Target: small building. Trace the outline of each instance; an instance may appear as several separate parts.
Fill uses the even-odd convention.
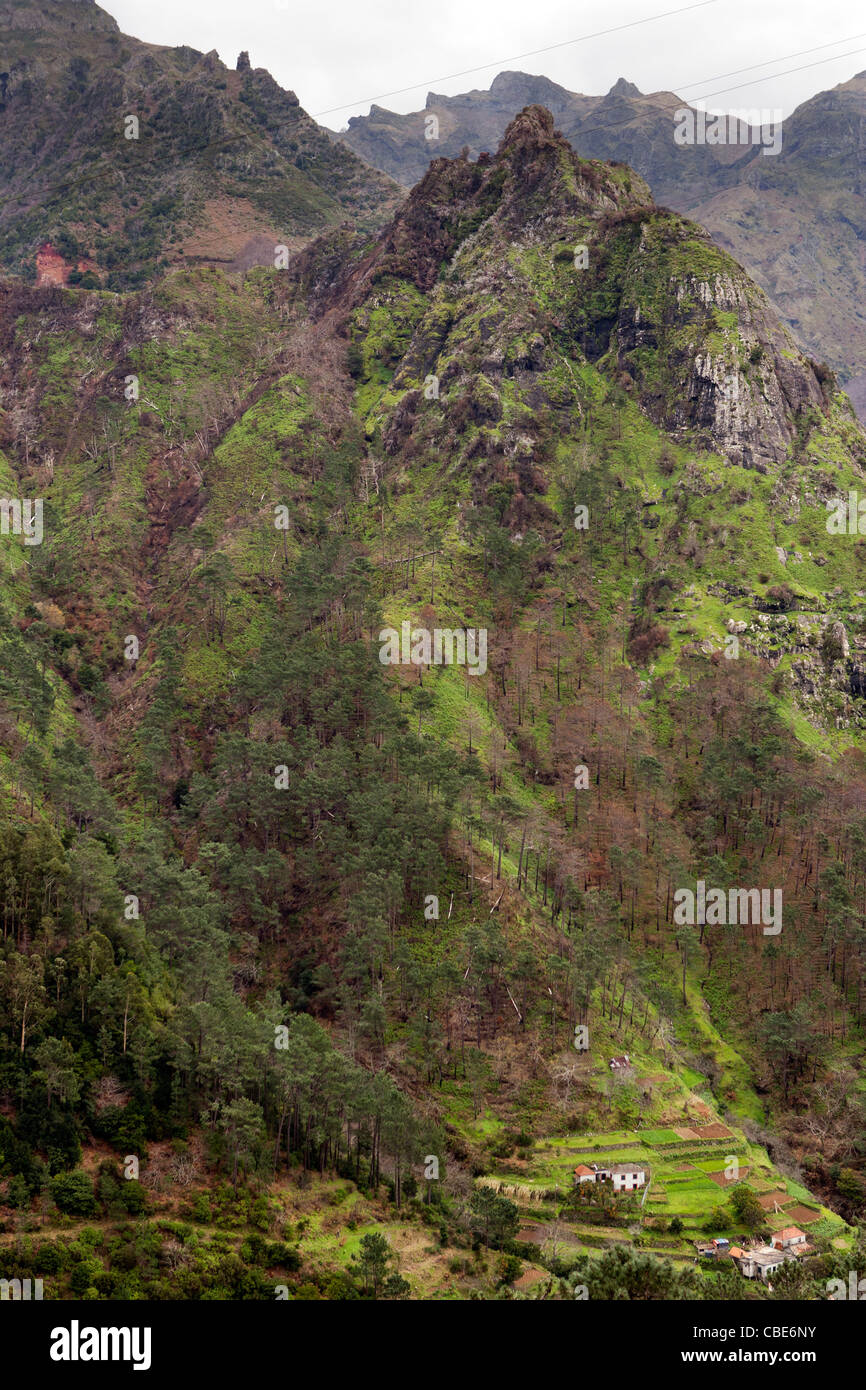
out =
[[[774,1234],[772,1238],[774,1247],[779,1250],[792,1250],[796,1251],[797,1247],[805,1246],[807,1242],[807,1235],[797,1227],[791,1226],[782,1229]]]
[[[752,1279],[758,1277],[765,1281],[787,1260],[793,1257],[786,1252],[766,1246],[762,1246],[754,1249],[741,1251],[739,1256],[733,1256],[744,1277]]]
[[[628,1054],[612,1057],[609,1064],[610,1069],[616,1071],[628,1068],[632,1065]]]
[[[603,1167],[593,1164],[589,1167],[582,1164],[573,1169],[573,1182],[577,1184],[585,1181],[604,1182],[611,1182],[615,1191],[632,1191],[644,1186],[647,1180],[647,1170],[641,1165],[634,1162]]]
[[[717,1238],[715,1239],[696,1241],[695,1246],[698,1255],[705,1258],[716,1258],[725,1257],[733,1253],[730,1247],[730,1242],[725,1238]]]
[[[632,1191],[644,1186],[646,1182],[646,1170],[638,1163],[613,1164],[610,1170],[610,1177],[615,1191]]]

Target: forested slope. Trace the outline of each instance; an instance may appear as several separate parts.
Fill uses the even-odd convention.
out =
[[[179,270],[136,292],[0,286],[3,488],[45,502],[43,543],[5,535],[0,603],[2,1162],[5,1272],[46,1274],[58,1296],[272,1297],[276,1281],[298,1296],[508,1296],[525,1260],[562,1297],[594,1241],[576,1242],[573,1263],[532,1247],[503,1186],[568,1207],[569,1174],[549,1177],[550,1148],[604,1131],[614,1147],[644,1130],[663,1151],[675,1126],[716,1126],[765,1186],[788,1179],[790,1200],[814,1200],[816,1261],[798,1291],[810,1297],[849,1243],[863,1204],[864,818],[861,539],[827,531],[827,500],[863,485],[866,438],[829,373],[803,357],[746,274],[689,221],[657,207],[632,171],[579,158],[536,106],[513,121],[495,157],[437,162],[378,238],[343,227],[312,244],[284,270]],[[783,891],[783,929],[676,922],[675,896],[697,884]],[[646,1279],[660,1297],[742,1296],[739,1283],[609,1257],[591,1268],[600,1290]],[[484,664],[382,661],[401,626],[487,634]],[[735,1234],[747,1217],[719,1191],[716,1213],[686,1204],[678,1231],[651,1205],[638,1218],[683,1260],[705,1220]],[[585,1219],[627,1237],[634,1207],[614,1201]],[[633,1067],[620,1085],[608,1059],[627,1052]],[[360,1240],[388,1231],[390,1256]]]

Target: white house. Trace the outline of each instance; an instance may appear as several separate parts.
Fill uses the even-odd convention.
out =
[[[573,1170],[573,1180],[575,1184],[586,1181],[611,1182],[615,1191],[632,1191],[644,1186],[647,1180],[646,1168],[637,1163],[625,1163],[606,1167],[579,1165]]]
[[[636,1162],[616,1164],[604,1169],[597,1169],[598,1179],[611,1181],[615,1191],[630,1191],[644,1186],[646,1182],[646,1171],[644,1167]]]

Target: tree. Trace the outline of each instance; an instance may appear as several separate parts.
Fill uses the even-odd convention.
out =
[[[680,1300],[700,1298],[702,1294],[701,1279],[692,1269],[678,1270],[669,1262],[621,1245],[604,1252],[600,1259],[591,1261],[586,1271],[577,1276],[577,1282],[586,1283],[589,1299],[620,1300]]]
[[[353,1257],[357,1264],[359,1272],[363,1278],[365,1292],[372,1292],[374,1299],[378,1297],[379,1289],[387,1277],[389,1265],[392,1258],[392,1252],[388,1242],[382,1234],[376,1232],[363,1235],[358,1255]]]
[[[24,1053],[29,1032],[40,1025],[48,1015],[47,993],[43,983],[43,961],[38,957],[14,953],[4,962],[0,963],[0,993],[18,1037],[19,1051]]]
[[[90,1217],[97,1213],[97,1204],[91,1179],[81,1170],[55,1177],[50,1191],[54,1202],[61,1211],[73,1216]]]
[[[44,1085],[47,1092],[49,1109],[56,1094],[62,1104],[72,1106],[77,1102],[80,1092],[80,1082],[75,1067],[75,1054],[68,1040],[49,1036],[34,1051],[35,1066],[34,1079]]]
[[[259,1106],[244,1096],[223,1107],[220,1117],[220,1125],[232,1163],[232,1184],[237,1189],[239,1165],[255,1161],[263,1138],[264,1128],[262,1112]]]
[[[408,1281],[395,1271],[388,1274],[384,1282],[382,1291],[385,1298],[390,1299],[407,1299],[411,1294],[411,1287]]]
[[[756,1229],[766,1221],[766,1214],[754,1192],[747,1185],[739,1183],[731,1190],[729,1198],[730,1204],[738,1219],[749,1229]]]
[[[470,1219],[473,1229],[483,1236],[485,1245],[489,1248],[491,1243],[500,1246],[506,1241],[514,1237],[519,1227],[519,1215],[517,1206],[508,1199],[501,1197],[490,1187],[483,1186],[476,1189],[470,1201]]]

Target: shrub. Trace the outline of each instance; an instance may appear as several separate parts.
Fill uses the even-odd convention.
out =
[[[69,1215],[86,1217],[96,1215],[98,1209],[91,1179],[82,1170],[66,1174],[62,1174],[54,1179],[51,1185],[51,1195],[59,1210]]]

